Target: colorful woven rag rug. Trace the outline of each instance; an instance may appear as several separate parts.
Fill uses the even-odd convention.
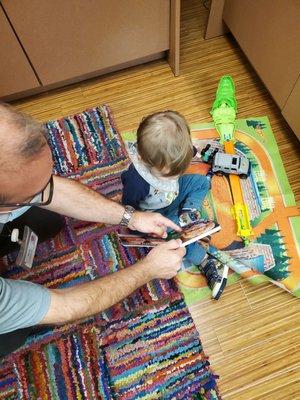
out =
[[[194,324],[181,294],[173,281],[156,280],[141,288],[122,302],[95,317],[62,327],[45,327],[30,337],[22,348],[0,361],[0,399],[40,400],[57,399],[81,400],[186,399],[220,399],[216,385],[216,378],[211,371]],[[14,266],[15,255],[10,255],[4,276],[13,279],[25,279],[52,288],[70,287],[114,272],[131,264],[144,255],[143,249],[123,249],[118,239],[115,228],[93,223],[82,222],[68,218],[63,231],[51,241],[39,245],[33,269],[28,271]],[[116,200],[120,199],[121,188],[120,173],[126,167],[128,160],[123,143],[115,127],[108,107],[102,106],[62,120],[50,122],[46,125],[55,162],[55,173],[80,180],[92,188]]]

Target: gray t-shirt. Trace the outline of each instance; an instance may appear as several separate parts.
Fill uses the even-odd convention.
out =
[[[0,277],[0,334],[2,334],[19,329],[36,325],[43,319],[50,307],[50,291],[46,288],[40,285],[25,281],[19,280],[4,279]]]
[[[35,325],[41,321],[47,312],[50,306],[50,294],[49,290],[39,285],[20,280],[18,281],[0,278],[0,334]],[[0,233],[4,225],[4,224],[17,218],[26,212],[31,206],[25,206],[0,215]],[[41,194],[37,194],[32,200],[32,202],[40,200]]]

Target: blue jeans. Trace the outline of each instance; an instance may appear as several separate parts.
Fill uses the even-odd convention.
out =
[[[179,177],[179,195],[169,206],[156,211],[168,218],[178,225],[179,223],[179,215],[186,209],[200,209],[206,195],[210,188],[210,183],[206,176],[195,174],[189,174]],[[206,252],[204,248],[197,242],[195,242],[187,246],[185,259],[192,264],[199,265],[205,256]]]

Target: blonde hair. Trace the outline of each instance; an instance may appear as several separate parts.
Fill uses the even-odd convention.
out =
[[[150,167],[154,167],[160,171],[164,169],[168,169],[164,176],[173,176],[182,174],[187,168],[193,156],[193,147],[191,139],[189,127],[184,117],[177,112],[169,111],[158,112],[145,117],[140,124],[137,131],[137,149],[142,161]]]

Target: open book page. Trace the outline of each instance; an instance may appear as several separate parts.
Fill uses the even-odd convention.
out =
[[[221,229],[219,225],[212,221],[198,220],[183,228],[181,232],[177,232],[173,231],[169,233],[166,239],[152,237],[147,235],[139,234],[119,234],[121,241],[122,245],[129,247],[153,247],[164,242],[168,240],[175,239],[182,239],[182,248],[205,237],[213,234]]]

